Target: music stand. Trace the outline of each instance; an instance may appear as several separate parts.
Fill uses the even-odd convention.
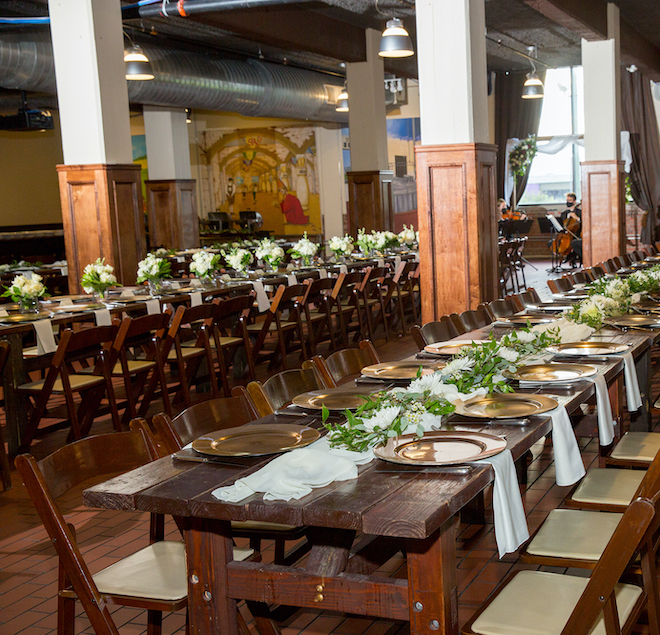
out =
[[[555,240],[558,232],[563,231],[563,227],[555,217],[548,213],[545,217],[538,217],[539,230],[544,234],[551,233],[551,245]],[[561,264],[563,260],[560,254],[558,254],[551,248],[551,269],[548,270],[549,273],[555,273],[563,271]]]

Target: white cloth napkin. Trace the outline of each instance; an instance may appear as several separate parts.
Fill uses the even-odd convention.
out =
[[[297,278],[295,274],[287,274],[287,282],[288,286],[292,286],[298,284],[298,282]]]
[[[201,280],[200,280],[197,278],[191,278],[189,282],[191,287],[198,287],[202,286]]]
[[[96,310],[94,311],[96,326],[108,326],[112,324],[110,310],[106,308],[102,309]]]
[[[147,314],[152,315],[157,314],[161,312],[160,301],[154,298],[146,301]]]
[[[180,282],[176,281],[173,281],[169,283],[170,288],[173,289],[179,289],[180,287]]]
[[[529,533],[516,473],[511,453],[508,449],[496,455],[476,462],[492,464],[495,474],[493,485],[493,497],[494,529],[500,559],[506,554],[517,550],[519,546],[529,538]]]
[[[59,300],[59,306],[62,307],[70,307],[74,304],[70,297],[64,297],[60,299]]]
[[[377,260],[377,265],[380,269],[381,268],[385,267],[385,260],[381,258]]]
[[[328,274],[327,270],[322,268],[322,269],[319,270],[319,273],[320,279],[324,279],[328,278]]]
[[[346,264],[340,264],[339,267],[340,273],[348,274],[348,269]]]
[[[254,291],[255,289],[258,308],[260,313],[267,311],[270,307],[270,302],[267,294],[265,290],[263,282],[259,281],[253,281],[252,284]]]
[[[554,457],[557,485],[562,486],[572,485],[582,478],[586,473],[577,442],[568,414],[564,406],[559,406],[546,414],[552,419],[553,433],[552,437],[553,443]]]
[[[135,296],[132,290],[123,290],[120,295],[120,299],[133,299]]]
[[[192,292],[191,294],[190,292],[191,303],[191,307],[202,305],[203,301],[202,300],[202,296],[201,292]]]
[[[327,439],[322,438],[310,446],[285,453],[273,460],[260,470],[248,476],[238,480],[231,486],[218,488],[212,492],[213,496],[223,501],[232,503],[240,501],[256,493],[263,493],[263,499],[269,501],[299,499],[308,494],[315,488],[324,487],[335,481],[351,480],[357,478],[358,472],[357,466],[370,462],[375,457],[371,451],[360,453],[331,448]]]
[[[561,340],[562,343],[568,343],[586,340],[594,333],[595,329],[584,324],[578,324],[563,318],[550,323],[539,324],[532,327],[531,331],[541,333],[551,329],[555,329],[559,328]]]
[[[51,321],[47,319],[43,319],[32,323],[36,334],[38,355],[42,355],[55,352],[57,346],[52,329],[52,325]]]
[[[634,412],[642,406],[642,401],[635,362],[631,352],[625,352],[620,355],[624,361],[624,374],[626,391],[627,409],[630,412]]]
[[[599,444],[605,446],[611,444],[614,438],[614,427],[611,406],[606,381],[603,375],[597,375],[593,376],[581,378],[590,381],[595,384],[597,410],[599,437]]]
[[[8,314],[7,310],[3,309],[0,309],[0,317],[7,317],[8,315]]]
[[[395,271],[397,271],[398,273],[399,268],[402,263],[402,261],[401,256],[397,255],[396,254],[394,258],[395,264]]]
[[[185,256],[176,256],[175,260],[176,260],[177,263],[184,263],[185,261]]]

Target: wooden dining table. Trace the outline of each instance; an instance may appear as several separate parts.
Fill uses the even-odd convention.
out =
[[[474,463],[458,467],[443,466],[431,467],[407,466],[376,460],[359,468],[358,479],[333,483],[295,501],[265,501],[259,493],[234,504],[220,501],[211,494],[215,488],[228,485],[265,465],[270,458],[207,463],[188,462],[166,457],[84,491],[84,504],[93,507],[166,513],[182,519],[187,555],[191,633],[237,635],[236,602],[246,599],[261,635],[272,635],[279,632],[266,606],[303,607],[408,622],[412,635],[458,634],[458,607],[455,534],[457,515],[494,480],[490,464]],[[285,566],[232,559],[231,521],[266,521],[306,527],[305,536],[312,548],[305,562]],[[485,432],[504,437],[515,461],[520,461],[532,446],[551,431],[551,419],[541,414],[522,421],[489,421],[450,416],[444,427]],[[550,395],[572,412],[594,395],[594,383],[579,380],[568,387],[525,388]],[[398,551],[406,555],[407,579],[389,578],[377,570]],[[614,356],[610,361],[593,364],[611,386],[618,385],[623,372],[623,360]],[[626,340],[638,356],[647,351],[652,334],[615,333],[610,337]],[[284,417],[272,415],[254,423],[298,423],[320,427],[320,417]]]

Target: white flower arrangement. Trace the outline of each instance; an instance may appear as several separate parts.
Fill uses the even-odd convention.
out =
[[[367,234],[365,229],[358,229],[358,234],[355,243],[358,247],[363,255],[367,255],[371,252],[376,249],[375,238],[372,232]]]
[[[171,277],[171,266],[168,260],[157,257],[152,254],[148,254],[147,257],[138,263],[137,278],[137,282],[141,283],[146,281],[156,283],[161,283],[163,279]]]
[[[6,287],[2,297],[9,297],[23,308],[29,308],[31,304],[36,306],[39,297],[46,297],[46,288],[42,281],[42,277],[33,273],[30,279],[22,275],[17,275],[13,280],[11,285]]]
[[[338,236],[333,236],[328,242],[328,248],[337,256],[347,256],[351,254],[354,249],[353,239],[349,234],[342,237]]]
[[[406,227],[406,225],[403,225],[403,230],[398,234],[399,242],[404,245],[411,247],[417,242],[417,233],[414,229],[412,225],[410,227]]]
[[[110,265],[105,263],[104,259],[99,258],[95,262],[85,266],[81,280],[81,285],[86,294],[98,293],[102,295],[112,286],[116,284],[117,280],[114,274],[114,268]]]
[[[207,278],[212,276],[220,267],[222,258],[220,254],[208,252],[209,251],[200,251],[193,254],[190,266],[190,271],[200,278]]]
[[[304,236],[291,247],[289,251],[294,259],[301,259],[305,265],[309,265],[311,262],[311,258],[315,255],[318,250],[319,246],[311,241],[307,237],[307,232],[304,232]]]
[[[228,265],[238,272],[243,272],[247,270],[248,266],[252,263],[254,259],[251,252],[249,250],[241,248],[232,248],[228,253],[223,251],[222,253]]]
[[[522,177],[525,175],[537,151],[536,135],[531,135],[519,142],[511,151],[509,155],[509,167],[512,175]]]
[[[398,235],[390,231],[379,231],[373,232],[375,248],[382,252],[391,247],[395,247],[399,244],[399,240]]]
[[[175,250],[162,247],[156,249],[151,252],[150,253],[157,257],[161,258],[173,255],[175,254]]]
[[[264,261],[274,268],[279,266],[285,255],[284,250],[272,240],[268,238],[264,238],[260,243],[259,241],[255,254],[256,258]]]

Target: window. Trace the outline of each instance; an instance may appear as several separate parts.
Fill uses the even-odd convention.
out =
[[[583,82],[582,66],[570,68],[549,69],[546,74],[544,89],[544,96],[538,134],[539,147],[555,136],[576,134],[582,135],[584,131]],[[532,163],[528,182],[520,204],[552,204],[565,202],[565,192],[574,191],[580,200],[580,162],[584,160],[584,148],[576,143],[570,143],[555,154],[538,153]]]

